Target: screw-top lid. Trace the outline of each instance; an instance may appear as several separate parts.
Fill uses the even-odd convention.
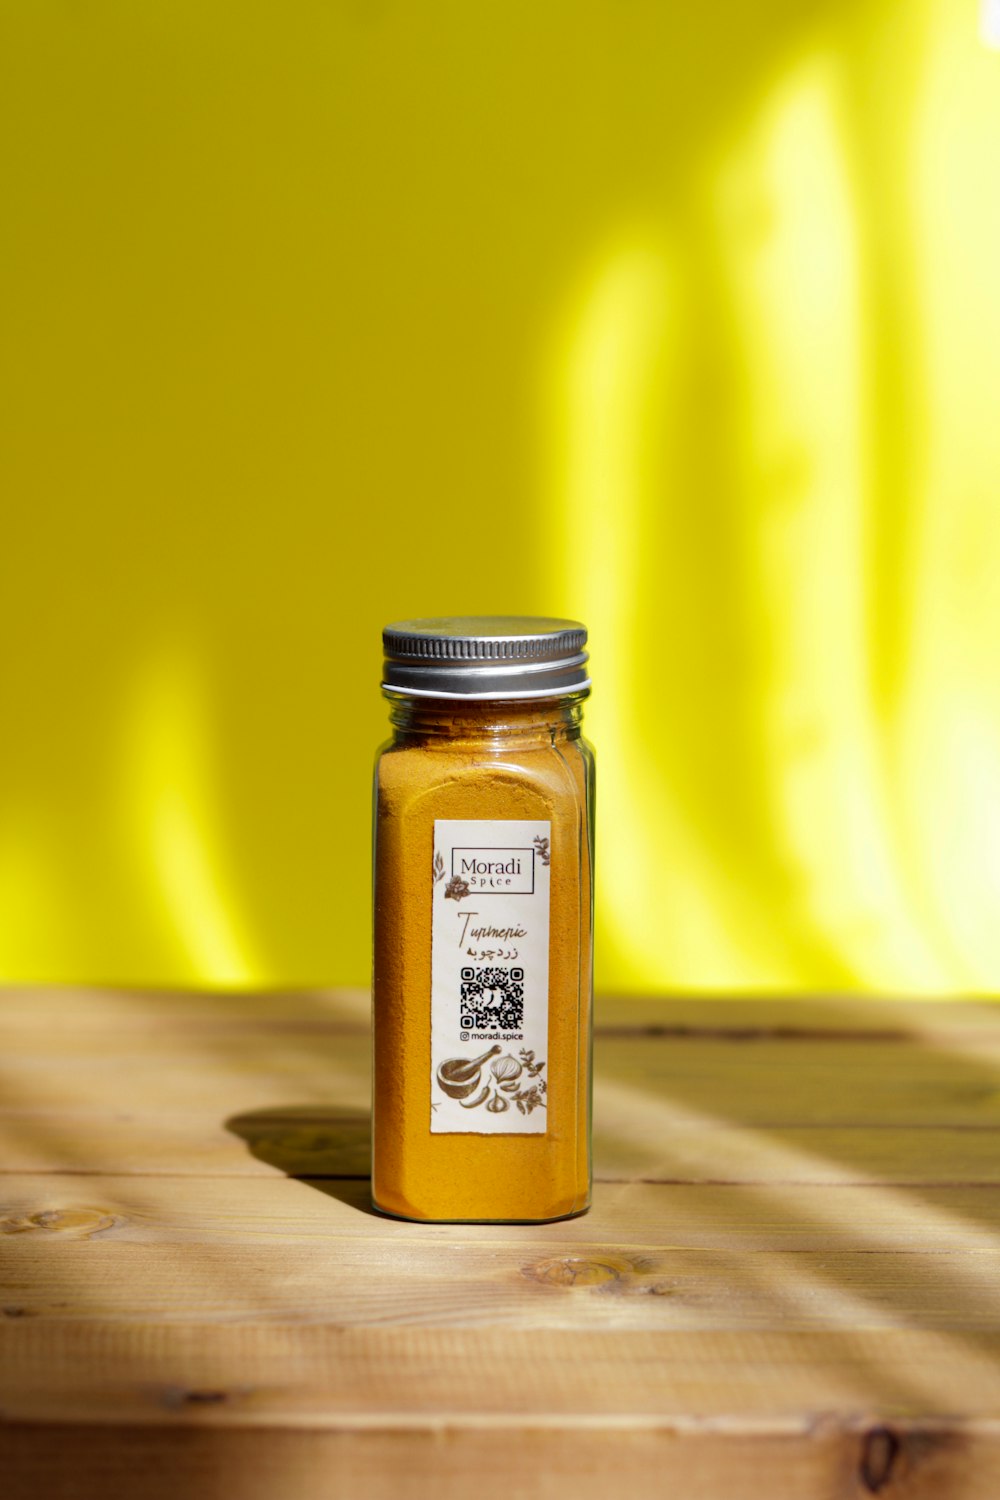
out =
[[[455,697],[489,699],[548,697],[587,689],[590,684],[587,674],[586,628],[577,621],[550,618],[493,616],[489,617],[451,617],[399,622],[387,625],[382,633],[385,657],[383,689],[411,696]]]

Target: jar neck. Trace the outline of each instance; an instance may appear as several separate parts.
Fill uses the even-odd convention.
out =
[[[550,698],[523,700],[418,698],[383,690],[389,703],[394,742],[411,744],[426,740],[441,748],[450,743],[488,742],[505,745],[546,743],[580,738],[583,704],[589,689]]]

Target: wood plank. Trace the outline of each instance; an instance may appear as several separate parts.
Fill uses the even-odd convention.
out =
[[[726,1184],[755,1183],[788,1186],[794,1183],[844,1185],[928,1186],[961,1183],[1000,1184],[1000,1131],[995,1127],[846,1126],[804,1125],[746,1127],[696,1123],[665,1128],[653,1136],[642,1137],[598,1098],[599,1122],[594,1134],[596,1179],[603,1181],[701,1182]]]
[[[457,1244],[546,1248],[555,1243],[607,1251],[664,1247],[797,1253],[833,1249],[845,1252],[991,1252],[1000,1247],[1000,1193],[989,1187],[943,1187],[920,1191],[828,1186],[598,1184],[591,1211],[575,1219],[551,1224],[415,1224],[382,1216],[371,1209],[367,1181],[271,1178],[262,1180],[204,1177],[72,1176],[17,1174],[0,1178],[0,1247],[6,1260],[14,1240],[21,1240],[35,1256],[46,1246],[110,1236],[119,1244],[146,1245],[328,1244],[332,1256],[346,1240],[378,1241],[401,1249]]]
[[[478,1500],[565,1500],[603,1500],[627,1486],[630,1497],[683,1495],[685,1500],[752,1500],[783,1496],[847,1500],[884,1492],[919,1500],[994,1500],[1000,1480],[1000,1445],[995,1432],[951,1424],[866,1424],[863,1417],[842,1426],[827,1417],[776,1430],[738,1430],[706,1422],[680,1432],[675,1425],[637,1431],[633,1425],[567,1431],[525,1423],[516,1431],[457,1427],[444,1419],[422,1427],[289,1432],[215,1427],[90,1429],[54,1426],[0,1430],[0,1455],[10,1500],[79,1500],[80,1494],[133,1495],[139,1477],[144,1500],[232,1494],[246,1500],[427,1500],[428,1495],[475,1495]]]
[[[17,1178],[4,1183],[3,1268],[0,1303],[7,1319],[46,1318],[136,1322],[265,1320],[365,1325],[560,1327],[574,1319],[581,1328],[610,1330],[755,1328],[914,1327],[992,1331],[1000,1328],[1000,1248],[995,1229],[908,1201],[899,1205],[893,1243],[878,1245],[856,1229],[837,1235],[847,1204],[823,1215],[807,1235],[774,1234],[775,1203],[761,1224],[754,1195],[731,1188],[730,1223],[687,1227],[688,1243],[679,1243],[677,1202],[683,1189],[647,1189],[632,1225],[608,1203],[573,1226],[494,1226],[406,1225],[384,1219],[292,1181],[88,1179],[85,1186]]]
[[[647,996],[602,994],[595,997],[595,1020],[598,1031],[620,1029],[710,1037],[722,1032],[752,1040],[757,1037],[810,1036],[819,1040],[846,1034],[894,1037],[969,1036],[1000,1031],[1000,1000],[957,996],[950,1000],[859,995],[801,996]],[[207,1030],[230,1027],[291,1028],[338,1026],[368,1031],[371,999],[366,989],[214,991],[38,985],[5,987],[0,992],[0,1028],[47,1032],[65,1025],[96,1030]]]
[[[615,1035],[601,1038],[595,1050],[600,1111],[612,1110],[621,1130],[644,1142],[666,1129],[689,1123],[732,1123],[763,1127],[800,1124],[871,1125],[1000,1126],[1000,1034],[961,1048],[940,1042],[760,1040],[751,1047],[739,1040]],[[162,1110],[205,1112],[207,1101],[222,1116],[256,1109],[322,1105],[340,1110],[368,1109],[370,1048],[364,1033],[208,1032],[197,1039],[167,1031],[152,1045],[145,1035],[123,1031],[110,1034],[64,1029],[57,1034],[15,1032],[4,1042],[4,1111],[52,1111],[113,1106],[120,1115],[149,1109],[151,1100]]]
[[[362,1328],[268,1322],[234,1324],[93,1322],[38,1319],[13,1322],[2,1329],[4,1388],[0,1395],[5,1422],[59,1421],[232,1427],[392,1428],[443,1425],[520,1430],[533,1424],[585,1428],[601,1420],[620,1430],[651,1425],[683,1431],[714,1421],[735,1432],[788,1430],[823,1418],[945,1422],[1000,1426],[1000,1335],[889,1328],[876,1330],[596,1330],[371,1326]]]
[[[195,1037],[167,1029],[154,1040],[142,1032],[62,1029],[55,1034],[14,1032],[1,1041],[3,1111],[82,1110],[113,1107],[117,1115],[148,1109],[205,1112],[209,1106],[219,1117],[261,1107],[335,1103],[339,1109],[370,1108],[370,1048],[367,1034],[360,1031],[331,1034],[232,1030],[210,1031]]]
[[[617,1119],[627,1118],[631,1130],[649,1135],[664,1127],[685,1121],[746,1124],[758,1127],[791,1124],[857,1125],[1000,1124],[1000,1049],[994,1039],[982,1038],[965,1051],[930,1042],[762,1040],[751,1045],[719,1040],[602,1037],[596,1063],[604,1107],[613,1106]]]
[[[343,987],[318,990],[222,990],[34,985],[0,988],[0,1028],[42,1032],[65,1027],[106,1031],[179,1030],[192,1031],[246,1027],[262,1029],[337,1025],[367,1031],[370,1021],[371,1002],[369,990]]]
[[[128,1246],[97,1240],[83,1254],[77,1246],[47,1246],[41,1253],[19,1241],[5,1248],[4,1316],[9,1320],[27,1316],[94,1321],[221,1323],[252,1320],[368,1327],[375,1323],[536,1329],[539,1333],[574,1322],[593,1330],[795,1330],[907,1328],[1000,1333],[1000,1252],[873,1252],[807,1251],[788,1253],[671,1249],[633,1255],[618,1248],[581,1255],[573,1242],[554,1240],[525,1252],[514,1247],[467,1245],[393,1247],[382,1241],[348,1241],[337,1246],[335,1260],[324,1243],[202,1245],[183,1255],[172,1245]],[[567,1301],[567,1285],[582,1289]]]
[[[7,1172],[53,1172],[268,1176],[278,1173],[367,1177],[370,1169],[370,1115],[366,1104],[350,1111],[315,1105],[299,1105],[246,1111],[227,1120],[214,1111],[174,1110],[153,1111],[0,1109],[0,1170]]]
[[[687,1500],[753,1500],[781,1496],[849,1500],[878,1493],[899,1494],[909,1500],[994,1500],[1000,1480],[1000,1448],[996,1433],[948,1424],[841,1425],[824,1418],[784,1430],[736,1431],[704,1423],[698,1428],[622,1428],[561,1431],[524,1425],[515,1434],[465,1428],[441,1420],[434,1428],[320,1431],[260,1431],[197,1427],[111,1430],[57,1427],[0,1432],[0,1460],[4,1467],[4,1494],[15,1500],[80,1496],[82,1475],[88,1477],[88,1494],[133,1494],[137,1475],[146,1500],[228,1494],[252,1500],[427,1500],[427,1496],[473,1494],[479,1500],[565,1500],[602,1500],[625,1489],[638,1500],[677,1494]]]
[[[616,1096],[598,1081],[594,1132],[595,1176],[600,1181],[879,1183],[903,1185],[1000,1182],[1000,1126],[826,1125],[745,1126],[682,1120],[649,1134],[634,1108],[622,1108]],[[4,1171],[266,1176],[274,1175],[367,1177],[370,1163],[370,1121],[367,1109],[357,1105],[352,1112],[319,1104],[267,1107],[220,1119],[217,1113],[189,1110],[0,1110],[0,1162]]]
[[[995,997],[955,997],[950,1000],[868,995],[786,996],[751,995],[651,996],[601,994],[595,998],[595,1023],[599,1033],[623,1029],[661,1035],[718,1036],[749,1041],[801,1037],[821,1041],[846,1037],[900,1039],[951,1037],[970,1039],[981,1034],[995,1034],[1000,1026],[1000,1004]]]

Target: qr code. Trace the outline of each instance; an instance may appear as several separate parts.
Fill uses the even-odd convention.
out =
[[[461,972],[461,1025],[464,1030],[517,1030],[523,1026],[524,1000],[524,969],[517,967],[508,969],[496,967],[488,968],[462,967]]]

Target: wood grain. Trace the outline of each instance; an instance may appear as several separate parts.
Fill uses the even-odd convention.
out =
[[[680,1494],[708,1499],[997,1496],[1000,1474],[1000,1008],[984,1002],[609,1000],[598,1006],[595,1206],[586,1217],[556,1225],[412,1225],[379,1217],[368,1208],[368,1003],[357,991],[244,995],[42,990],[14,990],[0,997],[0,1459],[4,1495],[96,1495],[284,1497],[522,1497]]]

